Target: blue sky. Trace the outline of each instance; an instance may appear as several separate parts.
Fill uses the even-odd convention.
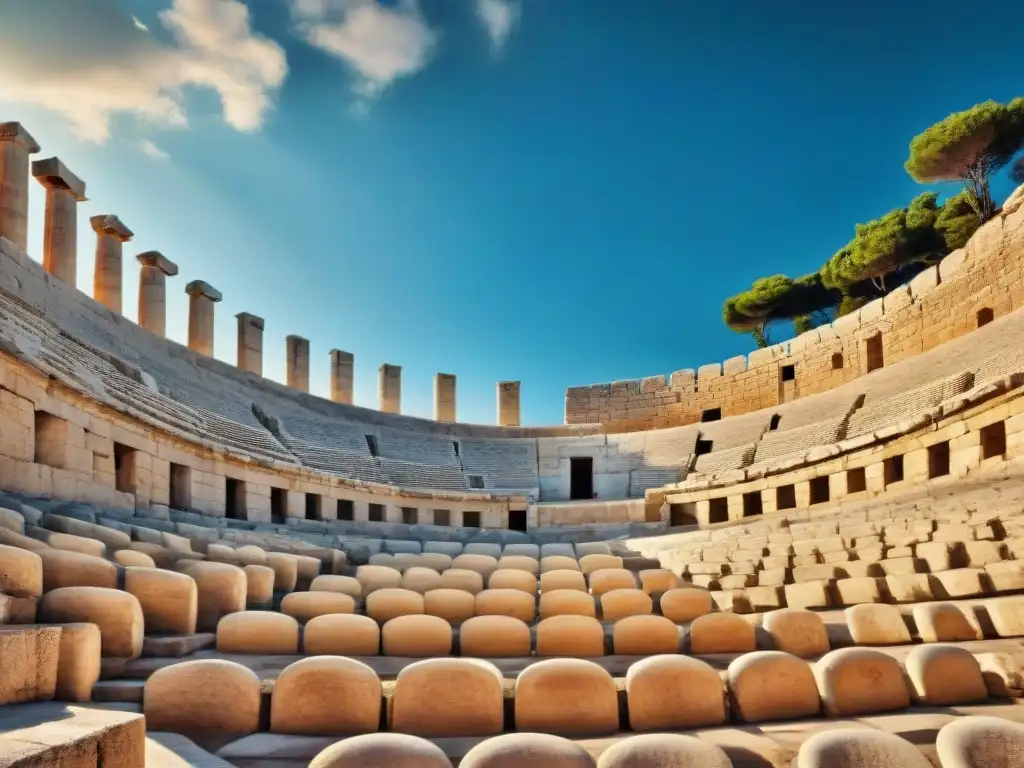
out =
[[[50,155],[57,154],[87,182],[90,202],[81,206],[79,286],[91,291],[93,242],[87,216],[115,212],[137,233],[126,254],[157,248],[179,264],[182,274],[169,283],[169,336],[184,342],[187,324],[186,281],[203,278],[225,293],[218,310],[216,355],[235,361],[235,313],[247,310],[266,318],[265,375],[283,381],[285,336],[293,332],[312,339],[312,391],[328,393],[328,350],[337,347],[356,354],[356,403],[376,408],[376,368],[386,362],[403,366],[403,412],[430,416],[433,373],[457,374],[459,420],[494,423],[496,380],[521,379],[524,424],[561,423],[565,387],[670,372],[751,351],[751,342],[721,324],[721,301],[764,274],[810,272],[850,238],[854,224],[904,204],[921,189],[902,170],[910,138],[940,117],[984,100],[1019,97],[1024,6],[1001,5],[998,24],[953,2],[836,4],[750,0],[728,4],[651,0],[247,0],[0,0],[0,119],[21,120]],[[40,255],[43,190],[33,184],[30,253]],[[126,315],[135,318],[138,269],[130,261],[125,272]]]

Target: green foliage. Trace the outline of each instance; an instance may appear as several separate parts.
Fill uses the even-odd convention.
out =
[[[760,347],[770,343],[768,329],[772,322],[786,320],[819,312],[835,305],[837,298],[835,292],[826,287],[817,272],[794,279],[780,274],[757,279],[750,289],[727,299],[723,306],[723,318],[726,325],[738,332],[753,333]]]
[[[945,253],[949,253],[965,246],[968,240],[980,226],[982,222],[975,207],[971,193],[966,189],[946,201],[936,218],[934,225],[943,242]]]
[[[945,245],[935,228],[939,213],[935,193],[924,193],[913,200],[907,208],[894,210],[875,220],[856,226],[854,239],[835,254],[822,268],[821,277],[825,286],[845,292],[858,283],[870,281],[879,292],[885,292],[885,277],[914,262],[940,257]]]
[[[803,314],[793,318],[793,328],[795,334],[799,335],[815,328],[816,326],[811,316],[807,314]]]
[[[989,188],[991,174],[1011,161],[1024,144],[1024,98],[1018,98],[1006,105],[988,101],[961,112],[952,114],[915,137],[911,142],[909,156],[905,164],[906,171],[917,181],[923,183],[960,180],[964,182],[976,210],[982,221],[989,220],[996,210]]]

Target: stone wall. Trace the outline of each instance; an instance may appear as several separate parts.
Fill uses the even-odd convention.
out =
[[[674,525],[709,525],[787,510],[812,510],[917,488],[940,488],[956,482],[977,477],[1018,478],[1024,474],[1024,391],[1017,381],[1006,381],[1005,386],[1019,385],[1006,392],[995,386],[977,396],[979,401],[906,433],[867,441],[853,441],[847,450],[837,450],[815,462],[742,481],[708,478],[698,483],[684,483],[646,492],[646,519]]]
[[[1024,186],[1008,198],[1001,213],[978,231],[968,244],[899,288],[854,313],[788,341],[725,361],[661,376],[568,388],[565,400],[565,424],[604,423],[609,431],[633,431],[699,423],[706,410],[721,409],[721,416],[735,415],[773,406],[827,390],[868,373],[867,348],[873,337],[879,337],[884,366],[914,356],[978,328],[980,311],[996,319],[1020,307],[1024,301],[1022,266],[1024,259]]]

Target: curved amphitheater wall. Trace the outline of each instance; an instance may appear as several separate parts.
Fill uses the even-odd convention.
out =
[[[953,476],[962,476],[985,464],[979,452],[981,420],[1005,422],[1005,460],[1018,456],[1017,398],[1013,392],[991,394],[963,414],[932,421],[925,430],[836,448],[796,467],[755,476],[743,471],[693,477],[686,483],[655,488],[632,500],[630,460],[647,429],[696,420],[704,407],[720,407],[726,417],[819,392],[864,374],[867,339],[881,333],[885,366],[971,331],[980,309],[990,309],[996,319],[1016,309],[1023,297],[1019,256],[1024,229],[1024,187],[1009,200],[1005,212],[981,229],[966,247],[891,295],[828,327],[716,367],[704,366],[686,387],[683,371],[661,385],[682,388],[674,399],[635,419],[630,405],[624,419],[611,419],[612,411],[583,411],[592,424],[531,428],[444,423],[328,401],[265,379],[149,332],[47,272],[10,241],[0,237],[0,291],[75,338],[77,329],[89,326],[117,339],[128,360],[168,358],[186,362],[198,377],[228,382],[236,389],[294,402],[324,417],[450,437],[527,438],[536,440],[539,505],[524,494],[501,492],[432,492],[364,482],[239,453],[196,434],[177,431],[133,408],[102,401],[103,382],[91,386],[87,370],[73,387],[32,364],[39,343],[27,337],[0,349],[0,487],[7,490],[122,508],[176,507],[224,517],[233,503],[253,522],[270,522],[275,498],[281,518],[305,518],[312,495],[318,520],[335,520],[344,501],[353,522],[403,523],[411,510],[418,524],[466,525],[470,512],[482,528],[509,528],[511,512],[525,512],[528,527],[663,524],[684,520],[704,524],[792,507],[781,503],[778,488],[792,485],[798,507],[821,502],[804,487],[823,475],[835,501],[850,469],[864,469],[867,487],[850,493],[873,495],[921,478],[921,451],[942,426],[955,455]],[[595,501],[559,504],[569,498],[571,457],[593,458]],[[906,455],[903,480],[886,479],[884,467],[898,449]],[[783,383],[780,371],[792,364],[796,377]],[[845,366],[833,371],[831,358],[841,353]],[[641,393],[655,385],[648,379],[635,383]]]
[[[1020,188],[1008,200],[1004,210],[979,229],[964,248],[959,249],[906,284],[852,313],[797,337],[742,356],[666,375],[567,388],[565,402],[565,424],[604,423],[609,430],[627,432],[699,423],[707,410],[720,409],[723,416],[736,415],[774,406],[831,389],[869,373],[868,340],[880,334],[882,363],[886,365],[917,355],[978,328],[978,311],[988,309],[996,319],[1020,307],[1024,296],[1021,261],[1024,238],[1024,210]],[[792,367],[784,378],[783,370]]]

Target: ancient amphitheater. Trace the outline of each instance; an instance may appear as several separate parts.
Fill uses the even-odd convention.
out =
[[[77,288],[77,213],[86,186],[57,158],[33,160],[40,147],[18,123],[0,124],[0,687],[0,766],[202,766],[356,768],[585,768],[1014,768],[1024,764],[1024,517],[1024,187],[959,251],[889,295],[824,328],[750,355],[670,375],[569,389],[563,426],[520,427],[518,382],[498,382],[496,426],[457,423],[455,376],[436,375],[434,421],[401,415],[401,368],[381,365],[379,411],[352,405],[353,355],[332,349],[329,398],[309,393],[309,341],[287,337],[287,386],[262,378],[263,319],[239,314],[237,365],[211,358],[217,290],[200,279],[180,284],[191,297],[187,347],[165,338],[165,297],[179,269],[160,252],[142,253],[137,325],[122,315],[123,251],[133,232],[114,215],[92,217],[97,265],[91,297]],[[44,228],[42,266],[25,253],[29,225]],[[46,197],[44,222],[28,222],[30,190]]]

